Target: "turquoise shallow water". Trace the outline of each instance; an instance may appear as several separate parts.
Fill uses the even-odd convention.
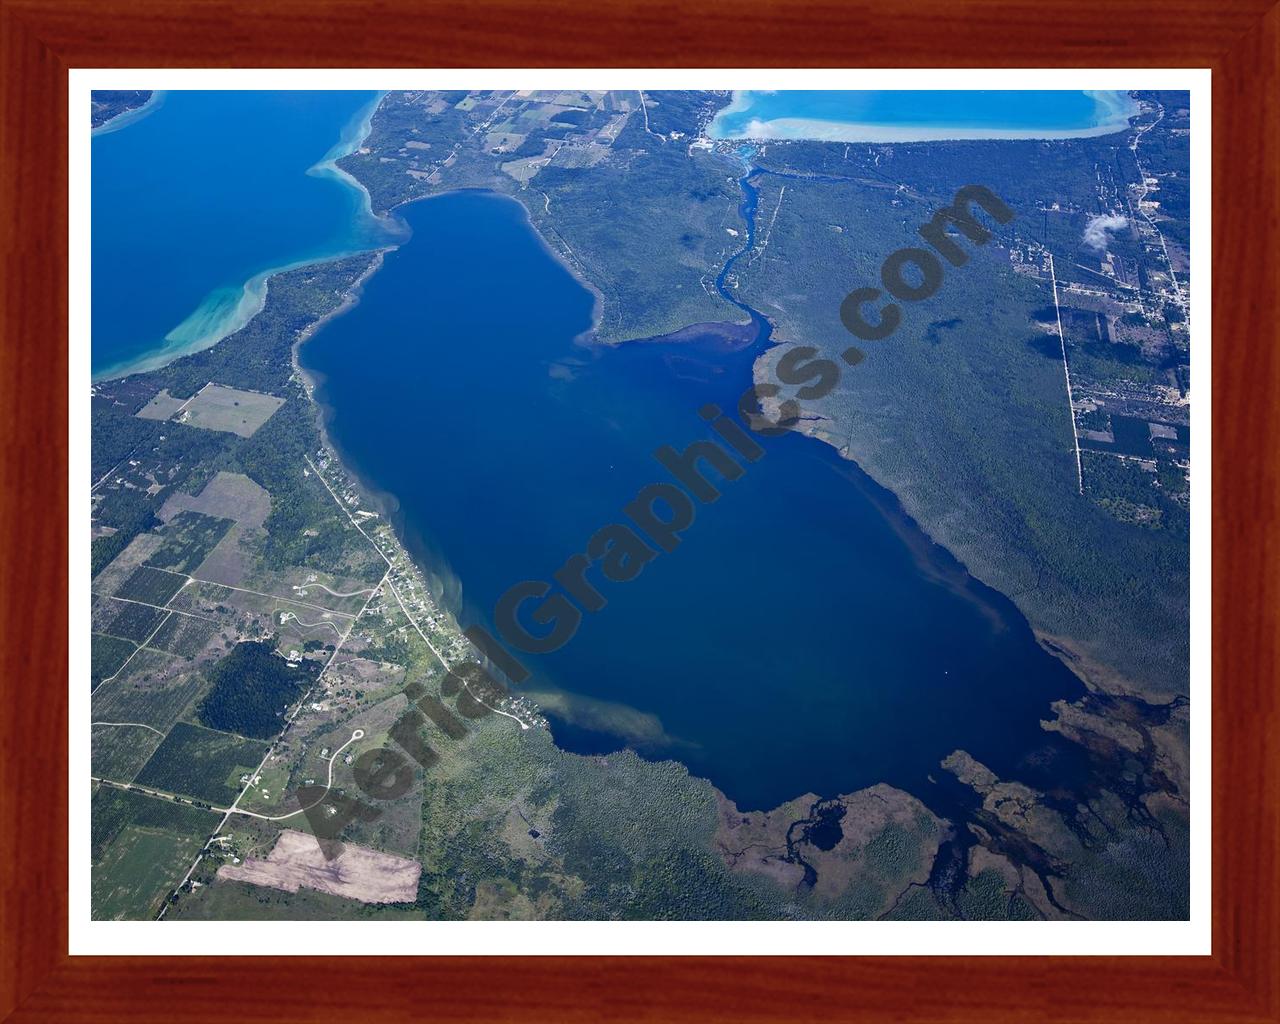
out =
[[[94,135],[92,147],[92,367],[95,378],[148,366],[208,343],[242,323],[258,307],[265,273],[275,268],[368,248],[385,242],[390,230],[368,213],[365,193],[342,175],[316,166],[360,133],[361,122],[378,96],[370,92],[176,92],[167,92],[152,110],[123,127]]]
[[[993,91],[988,90],[924,91],[838,91],[779,90],[736,92],[734,103],[714,120],[711,135],[720,138],[811,138],[855,141],[902,140],[953,137],[1067,137],[1121,129],[1137,107],[1124,91],[1090,92],[1075,90]]]

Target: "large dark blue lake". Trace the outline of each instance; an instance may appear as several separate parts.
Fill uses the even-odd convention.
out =
[[[677,550],[655,559],[633,583],[598,585],[610,602],[553,656],[524,656],[559,743],[579,752],[604,752],[628,743],[650,757],[677,757],[747,808],[765,808],[810,790],[830,796],[882,780],[900,785],[949,813],[938,760],[962,747],[1000,773],[1052,788],[1079,770],[1078,751],[1038,727],[1052,699],[1080,694],[1080,682],[1036,644],[1025,621],[1007,600],[973,580],[903,515],[894,498],[824,444],[792,435],[762,442],[767,453],[698,514]],[[715,436],[697,413],[708,402],[733,410],[766,337],[733,343],[711,334],[684,341],[591,348],[573,340],[590,325],[592,297],[544,247],[516,202],[464,192],[412,205],[401,211],[414,232],[367,284],[361,304],[320,331],[302,350],[303,364],[320,375],[334,443],[370,487],[384,495],[409,549],[434,576],[461,623],[491,625],[495,599],[518,580],[546,579],[648,483],[670,479],[652,451]],[[325,162],[359,139],[373,93],[172,93],[132,124],[93,139],[93,364],[96,375],[161,361],[208,343],[250,315],[270,269],[382,244],[398,236],[369,215],[365,196]]]
[[[937,804],[939,760],[962,747],[1001,774],[1043,783],[1067,780],[1080,766],[1070,747],[1038,727],[1051,700],[1081,694],[1080,681],[1036,644],[1029,626],[1008,600],[974,580],[902,513],[895,499],[822,442],[790,435],[763,441],[766,453],[713,504],[702,505],[677,550],[654,560],[629,584],[596,580],[609,605],[585,620],[570,644],[549,656],[522,656],[536,677],[525,685],[543,693],[557,743],[580,752],[603,752],[628,743],[649,757],[677,757],[747,808],[767,808],[810,790],[830,796],[886,780]],[[708,402],[735,409],[763,340],[733,342],[711,334],[678,343],[650,342],[603,348],[574,342],[591,324],[592,297],[545,248],[515,201],[475,192],[444,195],[401,210],[413,233],[368,283],[359,306],[321,330],[302,350],[302,363],[319,377],[332,437],[347,461],[373,490],[384,494],[411,553],[431,570],[460,622],[491,626],[496,598],[518,580],[546,580],[647,484],[671,479],[651,453],[715,436],[697,414]]]

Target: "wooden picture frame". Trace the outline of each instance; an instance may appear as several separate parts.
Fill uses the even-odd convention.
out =
[[[279,0],[271,4],[146,0],[0,0],[0,48],[4,63],[2,198],[4,252],[0,491],[4,511],[0,629],[3,675],[0,894],[0,1018],[16,1021],[377,1020],[761,1020],[1280,1021],[1280,758],[1277,504],[1280,500],[1280,426],[1276,230],[1280,220],[1280,7],[1253,0],[1167,4],[1003,0],[864,4],[747,1],[730,9],[649,3],[500,2],[470,5]],[[940,67],[1209,67],[1213,74],[1213,437],[1213,953],[1208,957],[990,958],[504,958],[71,957],[68,951],[67,756],[67,428],[68,390],[68,70],[77,67],[505,67],[509,66]]]

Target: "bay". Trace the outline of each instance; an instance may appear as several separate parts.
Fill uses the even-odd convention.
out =
[[[371,248],[396,237],[395,225],[372,216],[364,190],[328,163],[358,141],[379,94],[370,92],[169,91],[144,116],[116,130],[96,133],[92,141],[92,370],[96,379],[159,366],[186,352],[206,347],[244,324],[260,306],[270,271]]]

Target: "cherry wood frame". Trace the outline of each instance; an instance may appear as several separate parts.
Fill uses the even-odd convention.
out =
[[[741,0],[728,7],[614,0],[503,0],[465,4],[403,0],[0,0],[3,95],[0,122],[0,235],[4,263],[0,297],[0,803],[0,1016],[12,1021],[223,1021],[467,1019],[623,1020],[1250,1021],[1280,1021],[1278,842],[1280,835],[1280,723],[1277,719],[1280,451],[1280,366],[1276,346],[1280,169],[1276,127],[1280,80],[1280,8],[1265,0]],[[1197,958],[638,958],[98,958],[67,955],[67,301],[67,70],[72,67],[614,66],[706,67],[1210,67],[1213,71],[1214,488],[1213,503],[1213,953]]]

